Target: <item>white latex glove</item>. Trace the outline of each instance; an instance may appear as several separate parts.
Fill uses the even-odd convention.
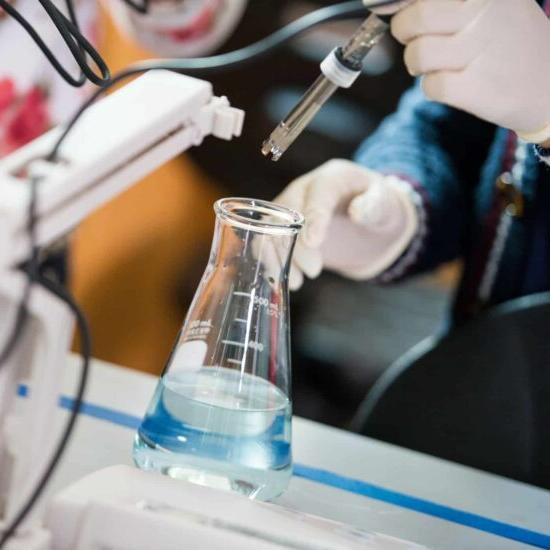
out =
[[[418,215],[408,184],[392,176],[385,176],[347,160],[334,159],[294,181],[274,201],[303,213],[305,217],[305,225],[298,239],[293,256],[289,285],[294,290],[302,286],[304,275],[315,279],[325,267],[353,279],[365,280],[377,276],[392,265],[401,255],[413,239],[418,227]]]
[[[497,125],[516,131],[526,142],[541,143],[550,139],[550,21],[534,0],[418,0],[394,16],[392,20],[392,32],[399,41],[406,45],[405,62],[411,74],[415,76],[424,75],[422,85],[427,98],[458,108]]]

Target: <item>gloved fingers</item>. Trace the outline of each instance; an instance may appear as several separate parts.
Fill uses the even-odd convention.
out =
[[[275,198],[273,202],[297,211],[303,214],[305,219],[305,224],[298,238],[298,242],[304,239],[304,235],[308,230],[309,216],[305,216],[306,204],[306,198],[309,188],[313,184],[318,173],[326,164],[326,163],[316,169],[294,180]],[[315,219],[315,214],[312,218]]]
[[[315,170],[297,178],[287,185],[287,186],[273,201],[273,202],[302,213],[303,209],[305,196],[309,185],[315,172]]]
[[[317,278],[320,274],[323,267],[322,256],[319,249],[313,249],[306,246],[299,241],[296,244],[293,256],[293,262],[300,270],[306,276],[311,279]]]
[[[405,45],[421,35],[452,35],[464,28],[473,17],[473,9],[468,9],[467,3],[463,0],[418,0],[411,5],[404,8],[392,18],[391,31],[394,37],[401,43]]]
[[[295,291],[299,289],[302,285],[304,280],[303,274],[293,261],[290,268],[289,281],[289,286],[290,290]]]
[[[463,43],[459,36],[446,37],[429,35],[418,38],[409,43],[405,50],[404,59],[406,67],[411,75],[415,76],[443,70],[454,71],[460,71],[467,67],[476,54],[468,44]]]
[[[421,84],[424,94],[428,99],[460,109],[467,110],[469,105],[475,105],[476,101],[476,87],[471,85],[468,81],[464,82],[464,76],[462,71],[439,71],[428,74],[423,77]]]
[[[325,268],[333,270],[347,277],[358,280],[365,280],[375,277],[394,264],[411,243],[418,230],[420,221],[414,192],[409,184],[393,176],[386,176],[384,181],[378,185],[373,185],[369,190],[352,201],[348,210],[349,217],[337,216],[334,221],[333,230],[323,245],[322,250]],[[344,248],[342,242],[347,243]]]
[[[303,213],[306,221],[301,238],[302,242],[309,248],[318,248],[322,243],[335,212],[340,206],[347,203],[357,194],[363,191],[368,187],[371,176],[370,172],[350,161],[336,159],[324,164],[318,171],[308,188],[305,196]]]
[[[348,214],[353,222],[365,228],[377,233],[392,230],[396,216],[399,212],[399,204],[395,196],[393,188],[383,185],[375,185],[370,189],[354,198],[351,202],[348,208]]]

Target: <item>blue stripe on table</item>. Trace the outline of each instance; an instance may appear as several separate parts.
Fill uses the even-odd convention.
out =
[[[294,475],[297,477],[397,506],[505,538],[542,548],[550,549],[550,535],[519,527],[482,516],[381,487],[364,481],[344,476],[328,471],[300,464],[294,464]],[[106,421],[127,428],[136,430],[141,422],[141,418],[110,408],[86,402],[82,402],[81,414],[100,420]],[[62,396],[59,401],[60,407],[68,410],[72,409],[74,401],[71,397]],[[25,398],[28,394],[28,387],[21,384],[18,389],[18,395]]]

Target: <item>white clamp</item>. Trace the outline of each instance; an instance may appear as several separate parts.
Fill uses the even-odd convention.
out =
[[[348,68],[339,60],[336,54],[337,48],[336,48],[321,62],[320,67],[322,72],[328,79],[339,87],[344,88],[350,88],[361,73],[361,70],[356,71]]]

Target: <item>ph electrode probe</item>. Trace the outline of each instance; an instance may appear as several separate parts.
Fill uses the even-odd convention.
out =
[[[262,146],[262,154],[274,161],[278,161],[285,152],[309,124],[322,107],[332,96],[338,88],[349,88],[361,74],[365,57],[379,41],[389,28],[390,16],[380,15],[371,13],[345,45],[334,49],[329,54],[321,63],[321,74],[303,96],[298,103],[274,130]],[[373,8],[396,3],[394,0],[384,2],[364,0],[365,8]]]

